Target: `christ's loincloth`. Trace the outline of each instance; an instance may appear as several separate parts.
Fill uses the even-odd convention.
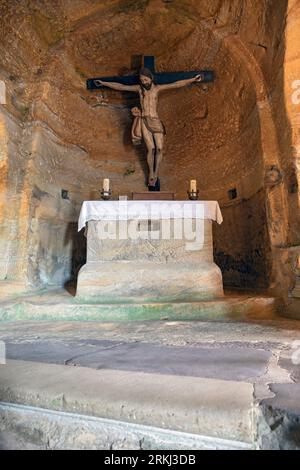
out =
[[[137,108],[133,108],[132,113],[135,118],[132,127],[132,141],[134,145],[139,145],[142,141],[142,121],[146,127],[153,135],[157,133],[161,134],[166,135],[165,127],[163,123],[160,119],[156,117],[142,116],[140,110],[137,110]]]
[[[149,131],[153,134],[157,133],[161,133],[166,136],[166,132],[165,127],[163,123],[159,118],[153,117],[144,116],[142,119],[145,125]]]

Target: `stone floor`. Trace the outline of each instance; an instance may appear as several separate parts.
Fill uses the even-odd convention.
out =
[[[0,394],[1,406],[0,444],[4,448],[20,446],[19,433],[20,423],[32,422],[34,430],[44,419],[47,438],[33,439],[29,431],[21,447],[58,448],[161,448],[168,445],[174,448],[240,448],[300,448],[300,322],[263,314],[258,316],[221,321],[180,322],[176,321],[130,322],[18,321],[0,323],[0,338],[6,345],[8,364],[0,367]],[[80,441],[65,437],[64,441],[59,441],[57,427],[53,423],[58,417],[34,417],[38,409],[66,414],[65,421],[76,412],[75,422],[82,414],[112,421],[108,424],[98,423],[105,431],[91,431],[96,424],[90,424]],[[78,435],[78,426],[73,421],[68,435]],[[125,424],[144,428],[119,429]],[[194,437],[203,439],[188,444],[186,440]],[[168,432],[168,438],[159,436],[160,432]],[[24,408],[11,409],[16,404]],[[106,437],[99,441],[100,434]],[[86,437],[92,435],[90,442]]]

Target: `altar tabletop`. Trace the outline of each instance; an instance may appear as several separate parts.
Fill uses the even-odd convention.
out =
[[[87,221],[98,220],[132,220],[137,219],[141,220],[148,219],[154,220],[173,219],[209,219],[221,224],[223,219],[219,205],[217,201],[156,201],[119,200],[115,201],[83,201],[78,223],[78,231],[85,227]]]

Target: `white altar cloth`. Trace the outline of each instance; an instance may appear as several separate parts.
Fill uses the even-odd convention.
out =
[[[209,219],[221,224],[223,219],[219,205],[217,201],[143,201],[120,200],[116,201],[83,201],[78,223],[78,231],[85,227],[87,221],[95,220],[144,220],[150,219],[154,220],[173,219]]]

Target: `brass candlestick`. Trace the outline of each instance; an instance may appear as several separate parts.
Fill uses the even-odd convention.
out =
[[[102,189],[101,193],[100,191],[101,197],[104,200],[110,200],[112,195],[112,191],[111,189],[107,190]]]
[[[199,196],[199,190],[195,190],[197,191],[187,191],[187,192],[189,199],[190,200],[194,200],[192,201],[198,200]]]

